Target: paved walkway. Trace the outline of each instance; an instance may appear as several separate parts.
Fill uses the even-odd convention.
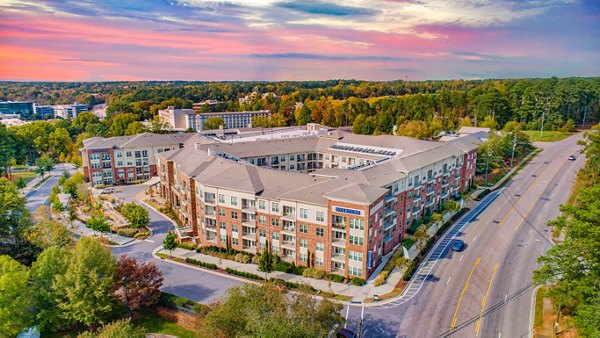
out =
[[[90,237],[99,236],[99,232],[93,230],[89,228],[82,222],[78,220],[74,220],[72,223],[67,225],[70,230],[82,236]],[[116,243],[119,245],[124,245],[132,243],[138,241],[137,239],[123,236],[117,234],[111,233],[105,233],[101,236],[108,238],[112,242]]]

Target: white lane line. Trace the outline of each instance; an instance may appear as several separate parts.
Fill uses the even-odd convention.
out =
[[[462,260],[464,256],[464,255],[460,257],[459,262],[462,261]]]
[[[361,315],[361,320],[363,320],[364,316],[364,305],[362,306]]]
[[[154,241],[152,240],[146,239],[143,241],[154,243]]]
[[[345,318],[346,324],[345,322],[344,328],[346,328],[347,324],[347,320],[349,312],[349,310],[350,306],[348,304],[347,309],[347,310]]]
[[[472,241],[473,242],[476,240],[477,236],[475,236]]]
[[[452,277],[450,276],[448,279],[447,283],[445,284],[448,285]]]
[[[534,229],[530,229],[529,232],[529,234],[531,234],[533,230]]]
[[[498,338],[501,338],[501,332],[498,333]]]
[[[508,295],[506,293],[504,301],[505,303],[507,300]]]

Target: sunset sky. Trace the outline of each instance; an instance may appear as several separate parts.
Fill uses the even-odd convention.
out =
[[[434,0],[310,1],[245,0],[233,1],[193,0],[106,0],[99,1],[0,0],[0,80],[39,81],[174,80],[314,80],[335,79],[394,80],[457,79],[568,76],[600,76],[600,0]]]

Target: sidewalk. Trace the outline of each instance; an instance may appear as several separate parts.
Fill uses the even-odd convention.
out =
[[[395,269],[388,278],[385,284],[375,288],[373,278],[369,279],[365,286],[355,286],[350,283],[346,284],[334,282],[324,279],[319,279],[309,278],[293,274],[277,271],[267,274],[268,278],[276,278],[295,283],[306,283],[312,286],[314,289],[346,296],[351,297],[351,301],[356,302],[361,302],[375,295],[379,295],[386,294],[392,291],[397,283],[402,279],[402,273]],[[260,271],[257,264],[246,264],[199,253],[189,250],[181,248],[176,248],[172,253],[173,257],[184,259],[191,258],[202,262],[216,264],[219,268],[224,269],[229,268],[255,274],[262,277],[266,274]],[[381,265],[380,263],[380,268],[384,268],[383,267],[391,255],[391,252]],[[168,251],[160,250],[164,253],[169,254]],[[374,273],[373,276],[377,275],[379,273]]]
[[[99,236],[100,234],[94,230],[90,229],[82,222],[78,220],[74,220],[71,227],[71,224],[67,224],[68,228],[73,232],[78,234],[82,236],[90,237]],[[138,240],[134,238],[127,237],[112,233],[105,233],[101,235],[110,241],[122,246],[133,242]]]
[[[37,175],[37,177],[28,182],[25,188],[22,189],[21,192],[24,196],[26,196],[31,192],[33,191],[35,186],[45,178],[43,178]],[[48,179],[52,176],[52,173],[50,173],[44,177]]]

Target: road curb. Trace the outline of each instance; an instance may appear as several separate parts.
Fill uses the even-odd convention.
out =
[[[529,329],[528,336],[529,338],[533,338],[533,334],[535,318],[535,301],[537,297],[537,294],[539,290],[543,285],[539,285],[534,288],[534,289],[532,293],[531,305],[530,312]]]

